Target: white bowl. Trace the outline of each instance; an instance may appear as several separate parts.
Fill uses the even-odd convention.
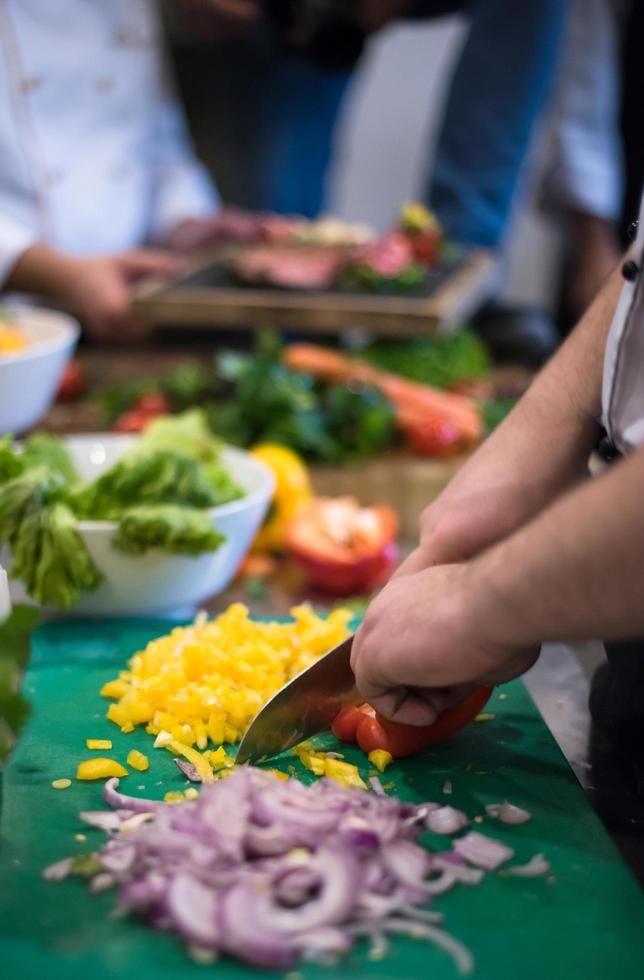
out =
[[[242,450],[226,447],[221,454],[222,462],[245,494],[241,499],[210,509],[213,524],[226,538],[217,550],[194,557],[173,555],[154,549],[141,556],[127,555],[114,549],[110,544],[117,528],[113,522],[82,521],[78,527],[90,554],[106,580],[95,592],[85,593],[69,614],[94,616],[147,615],[193,610],[203,601],[223,591],[231,582],[267,512],[274,492],[274,477],[269,468]],[[137,436],[98,434],[91,436],[71,436],[65,442],[83,480],[91,481],[111,466],[134,444]],[[28,601],[20,582],[10,580],[12,601],[17,602]],[[10,569],[10,559],[4,563]]]
[[[28,345],[23,349],[10,354],[0,355],[0,435],[21,433],[33,426],[48,410],[54,399],[65,367],[71,357],[80,333],[78,322],[66,314],[43,309],[25,307],[8,309],[10,323],[16,325],[28,341]]]

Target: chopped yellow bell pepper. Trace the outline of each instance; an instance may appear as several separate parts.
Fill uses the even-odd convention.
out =
[[[135,749],[132,749],[129,753],[126,760],[128,765],[137,770],[143,772],[148,770],[149,766],[149,761],[146,755]]]
[[[331,759],[327,757],[325,765],[325,775],[329,778],[333,779],[341,785],[348,787],[356,787],[366,789],[366,785],[361,777],[357,766],[335,759]]]
[[[331,757],[325,753],[313,750],[307,742],[293,748],[293,752],[300,760],[302,764],[316,775],[329,777],[341,785],[349,787],[367,788],[361,777],[357,766],[345,762],[336,758]]]
[[[71,779],[67,778],[54,779],[51,784],[54,789],[61,790],[71,787]]]
[[[280,780],[284,781],[288,781],[289,778],[288,774],[281,771],[274,769],[269,770],[274,776]]]
[[[98,757],[80,762],[77,769],[76,778],[79,780],[89,780],[104,779],[114,777],[124,777],[128,775],[128,770],[124,768],[121,764],[110,758]]]
[[[165,802],[170,803],[175,803],[182,802],[185,798],[183,792],[179,791],[169,791],[165,793],[163,798]]]
[[[87,749],[92,750],[112,750],[112,741],[108,739],[96,739],[88,738],[86,741],[86,745]]]
[[[142,725],[153,737],[167,732],[167,738],[205,753],[209,744],[215,747],[239,741],[252,719],[266,702],[286,683],[347,636],[351,612],[343,609],[334,610],[328,617],[320,617],[307,605],[292,609],[293,622],[260,622],[251,619],[247,608],[240,604],[234,604],[214,620],[202,619],[189,626],[175,628],[167,635],[151,641],[145,649],[132,657],[126,670],[102,688],[102,695],[117,699],[108,706],[107,715],[125,734]]]
[[[381,749],[372,750],[368,755],[368,759],[382,774],[394,759],[391,754],[385,750]]]

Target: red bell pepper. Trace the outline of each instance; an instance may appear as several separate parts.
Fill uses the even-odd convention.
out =
[[[432,725],[422,727],[403,724],[384,718],[367,705],[342,709],[332,724],[332,732],[342,741],[355,741],[366,754],[378,749],[386,751],[395,759],[407,756],[451,737],[473,720],[481,711],[491,696],[492,688],[480,687],[456,707],[443,711]]]
[[[337,595],[347,595],[371,590],[382,583],[394,567],[397,559],[397,516],[391,508],[380,506],[363,508],[352,498],[315,498],[294,517],[287,531],[287,546],[289,554],[314,586]]]

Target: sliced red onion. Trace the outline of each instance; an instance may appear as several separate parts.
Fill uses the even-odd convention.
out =
[[[89,825],[103,830],[107,832],[119,830],[121,825],[122,821],[118,813],[111,811],[82,811],[79,815],[81,820]]]
[[[90,893],[97,893],[111,889],[117,883],[117,879],[113,874],[106,872],[100,872],[91,879],[89,887]]]
[[[398,840],[384,845],[381,853],[384,867],[402,884],[414,887],[424,886],[425,879],[430,869],[431,859],[427,851],[417,844],[410,841]]]
[[[465,865],[457,853],[431,856],[418,842],[423,820],[441,809],[438,804],[404,805],[394,798],[340,786],[326,779],[306,787],[294,781],[280,782],[270,774],[247,768],[235,772],[225,781],[205,785],[197,799],[170,806],[124,796],[117,791],[117,780],[106,785],[105,798],[118,809],[119,828],[128,832],[112,836],[95,858],[102,869],[94,879],[98,888],[120,883],[119,908],[142,915],[154,928],[175,930],[191,947],[212,957],[225,952],[254,966],[285,971],[304,959],[330,964],[349,949],[359,933],[371,940],[375,955],[384,955],[389,932],[404,932],[432,940],[432,931],[437,913],[415,908],[459,883],[471,883],[483,873]],[[112,819],[103,825],[111,831],[118,829]]]
[[[114,808],[128,809],[134,812],[149,812],[165,805],[159,802],[127,796],[118,792],[119,778],[113,777],[106,782],[103,789],[103,797],[106,803]]]
[[[504,801],[503,803],[489,804],[484,807],[487,815],[505,824],[512,825],[521,825],[531,820],[532,814],[528,811],[513,804]]]
[[[379,777],[375,776],[371,776],[369,779],[369,782],[373,790],[376,795],[383,796],[387,795],[385,791],[381,781]]]
[[[549,862],[540,852],[523,865],[516,865],[512,866],[507,869],[509,875],[524,877],[540,877],[549,874],[551,870],[551,866]]]
[[[462,975],[471,975],[474,971],[475,963],[472,955],[466,946],[446,931],[431,925],[418,922],[412,924],[393,921],[388,921],[387,926],[388,931],[401,933],[412,936],[412,938],[424,938],[446,952],[453,957],[458,972]]]
[[[72,870],[72,858],[65,858],[50,865],[42,871],[42,876],[45,880],[52,881],[62,881],[70,875]]]
[[[179,872],[171,881],[167,892],[166,909],[176,928],[193,944],[204,948],[217,947],[221,939],[218,926],[217,903],[215,892],[204,884],[196,877],[186,872]]]
[[[473,830],[463,837],[454,841],[453,846],[454,850],[465,858],[468,862],[486,870],[494,870],[514,856],[514,850],[495,839],[490,838]]]
[[[427,829],[437,834],[444,835],[457,833],[469,824],[469,820],[463,812],[448,805],[433,810],[429,812],[425,820],[425,824]]]
[[[197,783],[201,783],[202,779],[194,765],[186,760],[175,757],[173,761],[182,773],[190,782]]]

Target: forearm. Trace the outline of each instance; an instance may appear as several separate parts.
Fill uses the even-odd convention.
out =
[[[559,474],[574,476],[585,465],[597,435],[601,404],[601,389],[604,347],[623,281],[620,270],[615,270],[605,287],[558,352],[542,370],[514,410],[484,445],[483,449],[519,469],[522,478],[533,475],[550,480],[552,473],[559,482]]]
[[[78,261],[43,244],[35,244],[24,251],[19,257],[8,277],[5,288],[11,291],[39,294],[47,294],[59,297],[66,297],[69,287],[78,277]]]
[[[629,637],[644,634],[644,509],[641,502],[644,485],[644,448],[630,458],[617,464],[597,478],[575,488],[529,524],[473,561],[469,573],[480,614],[485,616],[500,644],[525,645],[550,640]]]

